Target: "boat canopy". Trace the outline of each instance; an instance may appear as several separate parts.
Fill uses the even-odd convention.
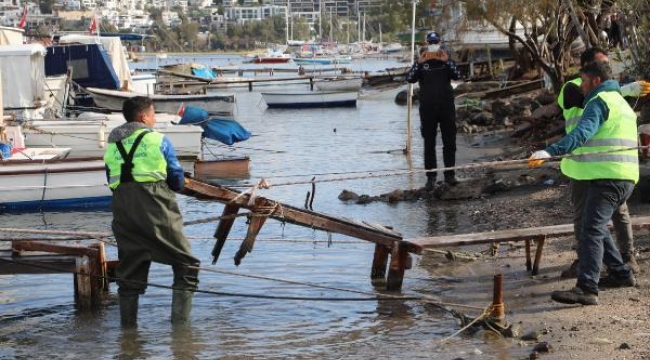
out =
[[[98,44],[63,44],[61,45],[53,45],[47,47],[47,54],[45,60],[45,71],[47,76],[53,76],[67,73],[67,67],[72,67],[72,77],[75,82],[84,87],[94,87],[113,90],[120,89],[120,83],[106,51]]]
[[[44,101],[44,92],[45,80],[44,63],[46,50],[41,44],[21,44],[15,45],[0,46],[0,72],[2,76],[2,93],[3,105],[5,109],[15,109],[34,108],[38,106],[41,101]]]
[[[68,34],[60,37],[59,42],[60,44],[67,43],[72,43],[95,44],[99,41],[109,56],[114,70],[120,82],[120,87],[125,88],[130,88],[133,83],[125,52],[120,37],[114,36],[110,37],[106,36],[99,37],[79,34]]]
[[[23,44],[24,30],[17,28],[0,26],[0,45],[16,45]]]

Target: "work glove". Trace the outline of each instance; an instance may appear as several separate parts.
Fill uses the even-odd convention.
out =
[[[551,158],[551,156],[547,151],[543,150],[539,150],[539,151],[534,152],[528,160],[528,167],[530,168],[534,168],[542,165],[546,160],[547,159]]]
[[[645,80],[640,80],[621,86],[621,94],[625,97],[643,97],[650,94],[650,82],[644,81]]]

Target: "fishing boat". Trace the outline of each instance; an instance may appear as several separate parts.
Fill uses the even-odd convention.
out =
[[[235,94],[204,94],[182,95],[168,95],[154,94],[148,96],[154,101],[156,112],[175,114],[182,104],[197,106],[206,109],[209,114],[230,116],[234,114],[235,98]],[[123,102],[127,99],[137,96],[141,96],[143,94],[114,90],[110,90],[95,88],[85,88],[91,95],[98,106],[113,111],[121,111]]]
[[[124,115],[116,113],[112,114],[94,113],[81,113],[76,119],[62,120],[31,120],[23,123],[23,131],[25,135],[25,146],[30,147],[49,147],[53,146],[71,148],[69,157],[103,156],[108,136],[113,128],[125,123]],[[203,129],[199,126],[174,124],[180,118],[176,115],[164,114],[156,114],[156,123],[153,129],[166,135],[174,145],[177,156],[181,159],[195,160],[199,155],[201,148],[201,140]]]
[[[356,78],[334,78],[316,79],[314,83],[316,89],[320,91],[360,91],[363,84],[363,78],[358,77]]]
[[[289,62],[292,58],[289,54],[282,54],[270,53],[272,54],[260,55],[255,56],[252,60],[252,63],[259,64],[270,64],[285,63]]]
[[[0,212],[33,211],[72,209],[106,206],[110,203],[111,193],[108,187],[103,159],[98,157],[73,159],[67,158],[70,148],[44,148],[40,149],[28,148],[14,153],[10,158],[0,161]]]
[[[269,108],[307,108],[330,107],[351,107],[356,106],[358,95],[358,91],[337,92],[333,91],[306,91],[308,92],[278,93],[260,93]]]

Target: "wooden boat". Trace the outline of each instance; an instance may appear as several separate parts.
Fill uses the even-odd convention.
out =
[[[244,178],[248,178],[250,166],[250,158],[247,156],[227,156],[223,155],[208,159],[202,159],[194,161],[194,176],[199,179],[207,181],[211,179],[219,179],[226,178],[230,179],[235,178],[239,179]]]
[[[23,126],[26,147],[34,147],[55,146],[71,148],[70,157],[103,156],[105,149],[106,141],[111,130],[125,122],[124,117],[120,114],[82,113],[76,120],[30,120]],[[200,154],[203,129],[199,126],[191,125],[178,125],[174,123],[180,118],[174,115],[164,114],[157,114],[154,130],[164,133],[174,145],[177,156],[181,159],[196,159]]]
[[[104,207],[110,203],[111,193],[108,187],[103,159],[97,157],[72,159],[66,158],[69,153],[70,148],[45,148],[39,149],[27,148],[15,154],[7,160],[0,161],[0,212],[18,211],[53,210],[95,207],[99,206]]]
[[[260,93],[269,108],[306,108],[329,107],[337,107],[356,106],[358,95],[358,91],[338,92],[318,91],[309,92],[280,93]]]
[[[363,84],[363,78],[359,77],[357,78],[337,78],[317,79],[314,83],[317,90],[322,91],[359,91]]]
[[[173,114],[177,113],[182,104],[195,106],[203,108],[211,114],[229,116],[234,114],[235,94],[209,94],[187,95],[161,95],[155,94],[148,96],[154,101],[156,112]],[[113,111],[121,111],[123,102],[129,98],[143,95],[136,93],[95,88],[87,88],[86,90],[91,94],[96,104],[101,107]]]

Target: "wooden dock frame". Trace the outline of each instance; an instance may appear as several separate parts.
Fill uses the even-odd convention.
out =
[[[558,225],[526,228],[501,230],[488,232],[463,234],[412,239],[408,241],[421,249],[428,248],[453,247],[469,245],[498,243],[512,241],[525,241],[526,261],[526,268],[533,275],[537,275],[539,271],[544,246],[546,239],[567,236],[574,236],[574,231],[573,224]],[[641,217],[631,217],[632,228],[636,231],[650,229],[650,216],[645,216]],[[534,263],[531,258],[531,242],[536,241],[536,247]]]
[[[382,287],[390,291],[401,291],[405,270],[410,268],[411,261],[410,253],[420,254],[423,248],[404,240],[400,234],[384,226],[343,219],[291,206],[262,197],[256,197],[251,204],[249,194],[216,185],[212,185],[193,179],[188,179],[183,194],[205,200],[214,200],[225,204],[223,211],[214,235],[216,242],[212,252],[214,258],[213,263],[217,261],[240,208],[250,209],[249,220],[249,227],[245,238],[235,256],[235,264],[239,265],[243,257],[252,250],[255,239],[265,221],[269,217],[285,222],[316,229],[350,236],[375,243],[374,257],[370,276],[372,284],[377,287]]]
[[[100,242],[91,244],[87,247],[59,245],[40,241],[12,241],[11,250],[0,250],[0,274],[4,275],[11,274],[34,274],[57,273],[73,273],[75,304],[79,310],[85,310],[96,308],[101,305],[102,295],[109,291],[109,281],[107,275],[114,262],[107,262],[105,257],[104,244]]]

